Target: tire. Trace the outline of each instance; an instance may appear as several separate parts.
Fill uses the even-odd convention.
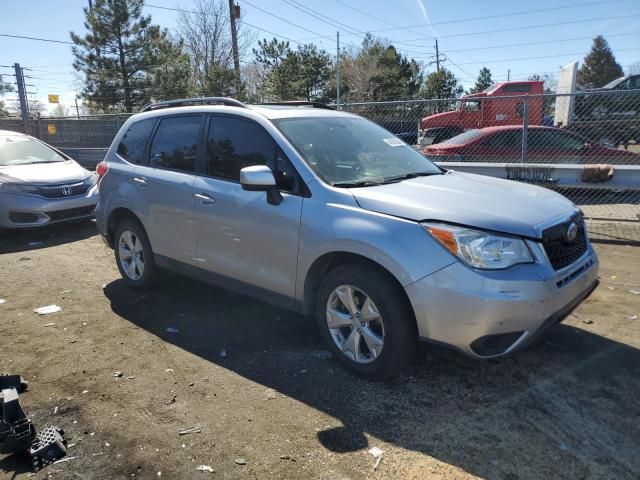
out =
[[[124,281],[130,286],[136,289],[145,290],[154,286],[158,276],[158,268],[154,262],[153,253],[146,232],[140,223],[134,220],[126,219],[121,222],[117,225],[114,237],[114,249],[116,262],[121,275]],[[129,258],[133,259],[129,263],[124,255],[126,251],[131,252],[131,245],[133,245],[133,251],[137,253]],[[128,264],[128,269],[124,266]]]
[[[598,105],[592,108],[591,115],[595,120],[603,120],[607,118],[609,114],[609,110],[607,106],[602,104]]]
[[[365,263],[349,263],[331,270],[321,284],[317,298],[316,315],[321,334],[335,357],[345,368],[359,376],[371,380],[386,380],[397,376],[412,360],[417,348],[417,329],[413,312],[400,285],[387,272]],[[340,299],[340,296],[348,298],[349,289],[354,294],[349,297],[354,299],[350,311]],[[329,320],[334,326],[343,325],[338,328],[330,328]],[[354,345],[359,359],[354,359]],[[356,311],[355,316],[350,314],[352,310]],[[382,345],[376,344],[381,338]],[[342,347],[338,344],[344,339]]]

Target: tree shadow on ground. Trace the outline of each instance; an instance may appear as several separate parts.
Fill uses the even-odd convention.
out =
[[[640,350],[564,324],[552,328],[541,345],[500,360],[477,363],[456,353],[423,346],[414,364],[398,379],[383,384],[364,381],[342,370],[325,350],[312,319],[187,279],[171,276],[154,292],[141,294],[128,288],[121,279],[106,286],[105,291],[114,313],[170,343],[340,420],[343,426],[317,432],[318,443],[334,452],[349,452],[367,447],[366,433],[405,449],[421,452],[485,479],[543,478],[640,478],[640,457],[636,452],[640,441]],[[168,326],[178,327],[179,333],[167,333]]]

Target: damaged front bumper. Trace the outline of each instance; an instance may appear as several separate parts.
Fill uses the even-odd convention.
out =
[[[598,259],[590,244],[584,255],[570,266],[557,271],[542,263],[518,265],[506,270],[494,271],[473,269],[457,262],[404,288],[413,307],[421,338],[454,347],[473,357],[486,358],[501,356],[526,346],[550,326],[563,320],[597,285]]]

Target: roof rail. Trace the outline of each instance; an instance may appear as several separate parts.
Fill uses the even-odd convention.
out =
[[[306,106],[308,107],[324,109],[335,110],[335,108],[325,104],[319,102],[303,101],[283,101],[279,102],[267,102],[258,105],[263,105],[267,106],[271,105],[278,106],[278,105],[285,106],[298,106],[302,107]]]
[[[143,108],[141,112],[146,112],[164,108],[203,104],[207,105],[212,104],[218,104],[243,108],[248,108],[245,104],[235,99],[224,97],[203,97],[199,98],[191,98],[172,100],[164,101],[148,105]]]

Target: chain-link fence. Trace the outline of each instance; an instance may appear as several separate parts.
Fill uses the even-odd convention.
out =
[[[640,241],[640,89],[630,83],[628,82],[601,91],[557,95],[537,94],[535,88],[542,90],[542,82],[511,82],[477,95],[458,99],[354,103],[341,105],[341,109],[371,119],[418,149],[431,159],[449,168],[541,185],[563,193],[583,209],[594,236]],[[94,164],[102,149],[107,148],[129,114],[33,119],[27,129],[20,119],[0,119],[0,128],[31,133],[54,146],[91,159],[90,164]]]
[[[610,90],[560,95],[526,94],[521,91],[530,86],[525,82],[511,92],[500,91],[498,95],[487,93],[461,99],[404,101],[348,104],[343,106],[343,110],[366,117],[378,123],[417,148],[432,160],[449,168],[540,185],[561,192],[584,210],[594,236],[605,238],[619,238],[640,241],[640,89]]]

